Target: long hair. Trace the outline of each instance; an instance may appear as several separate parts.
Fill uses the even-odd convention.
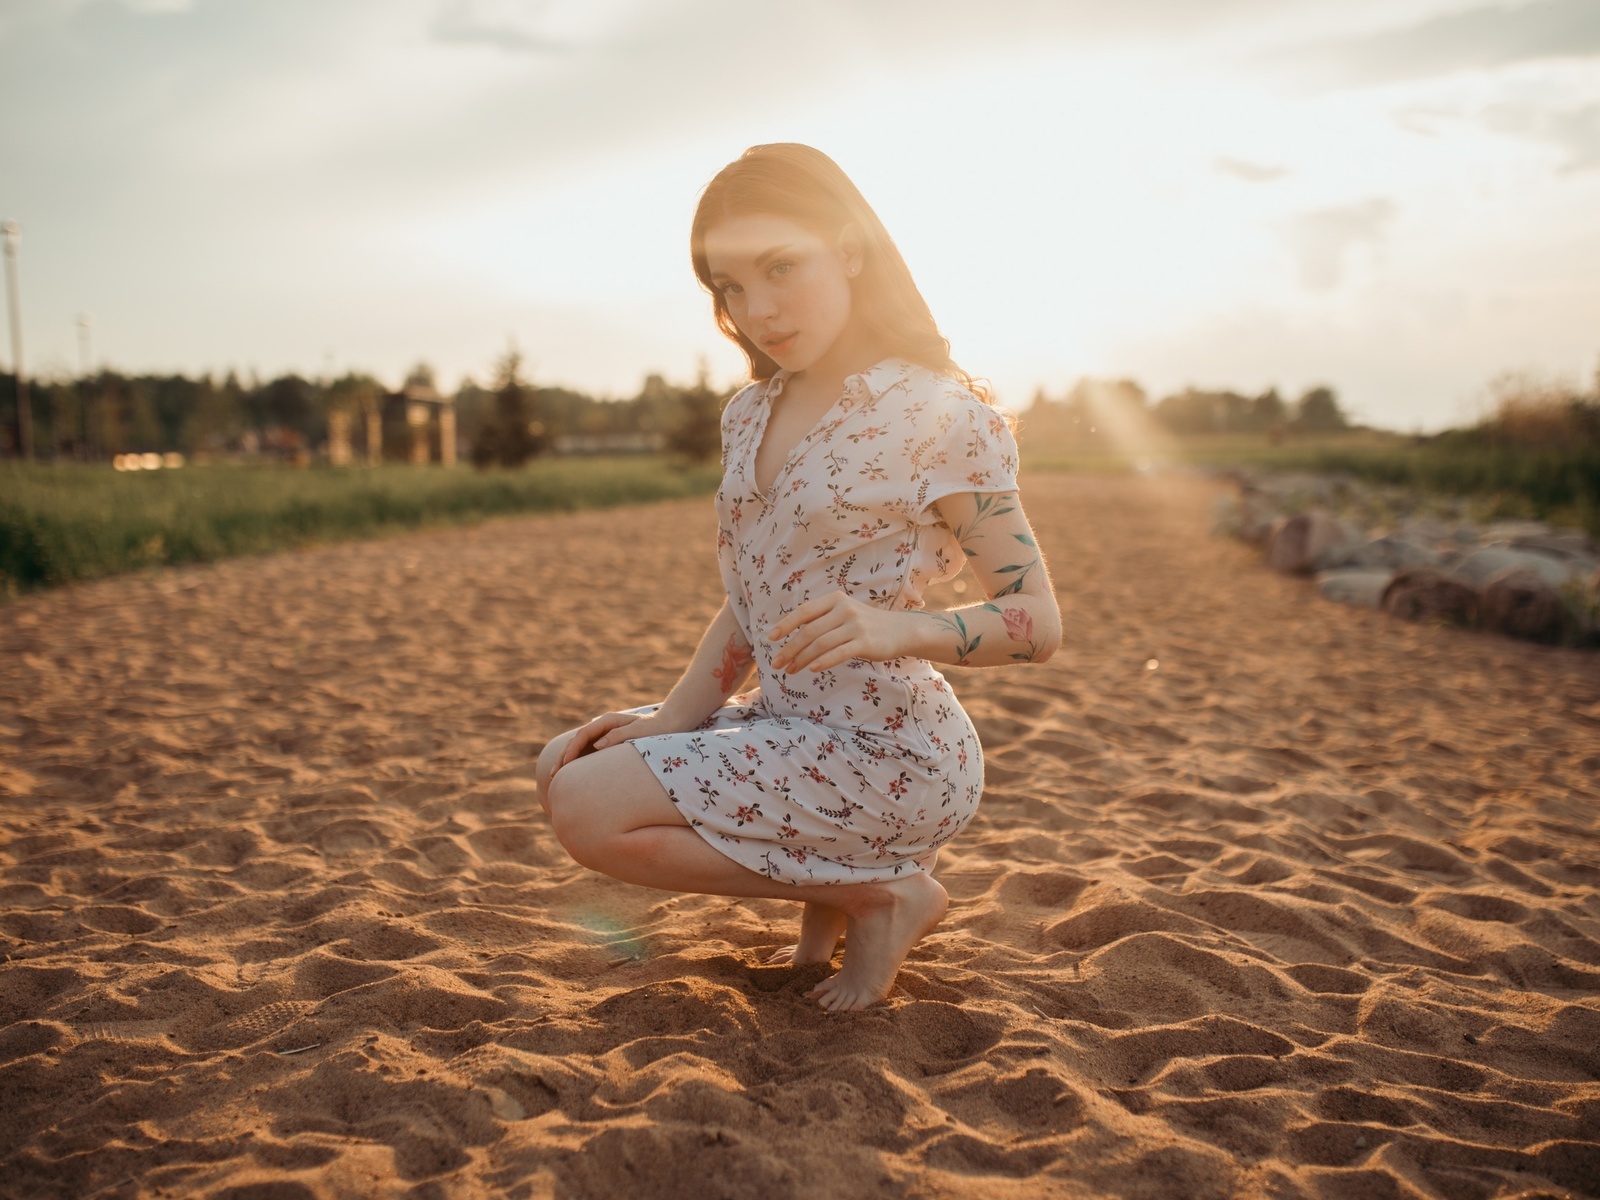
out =
[[[853,281],[853,307],[867,328],[893,354],[956,380],[986,402],[992,402],[987,384],[970,376],[951,359],[949,341],[943,337],[901,254],[875,212],[841,168],[823,152],[798,142],[754,145],[717,174],[700,195],[691,230],[691,252],[695,275],[713,300],[716,325],[746,355],[752,380],[769,379],[778,369],[776,362],[739,331],[719,290],[712,285],[704,244],[706,231],[720,221],[740,216],[767,215],[786,218],[830,239],[852,225],[862,241],[863,253],[860,273]]]

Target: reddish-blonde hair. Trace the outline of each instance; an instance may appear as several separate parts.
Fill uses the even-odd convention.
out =
[[[958,381],[986,402],[991,399],[988,387],[965,372],[951,359],[949,341],[942,336],[901,255],[879,218],[843,170],[823,152],[797,142],[754,145],[716,174],[701,194],[691,229],[691,255],[696,276],[713,300],[716,324],[745,354],[753,381],[771,378],[778,365],[739,331],[719,290],[712,284],[704,246],[705,232],[719,221],[739,216],[768,215],[788,219],[826,238],[835,238],[850,225],[859,236],[863,250],[860,274],[853,281],[854,304],[866,326],[891,353]]]

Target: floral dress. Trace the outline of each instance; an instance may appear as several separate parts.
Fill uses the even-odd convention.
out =
[[[925,585],[956,575],[964,561],[959,543],[930,505],[950,493],[1015,490],[1017,446],[1003,416],[952,380],[904,360],[890,359],[846,380],[841,398],[793,450],[764,495],[754,483],[754,459],[786,372],[747,386],[732,398],[722,416],[724,478],[716,495],[719,564],[733,613],[755,654],[760,688],[730,698],[695,731],[646,736],[631,741],[694,830],[728,857],[771,879],[797,884],[883,880],[929,866],[934,853],[972,819],[981,796],[984,769],[978,736],[943,675],[923,659],[852,660],[828,670],[787,675],[770,664],[781,643],[768,642],[766,631],[799,605],[836,589],[887,609],[921,608]],[[653,713],[658,704],[627,711]]]

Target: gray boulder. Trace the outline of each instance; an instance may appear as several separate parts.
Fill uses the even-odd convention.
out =
[[[1593,561],[1600,558],[1600,548],[1590,536],[1580,530],[1563,530],[1542,536],[1524,536],[1511,539],[1514,546],[1555,556]]]
[[[1512,542],[1520,538],[1540,538],[1549,536],[1553,531],[1549,525],[1541,521],[1512,519],[1492,522],[1481,531],[1481,541],[1486,544],[1502,542]]]
[[[1324,571],[1315,578],[1320,595],[1337,602],[1357,607],[1376,609],[1381,607],[1385,593],[1396,572],[1386,569],[1357,568]]]
[[[1513,568],[1495,575],[1484,586],[1481,597],[1481,623],[1485,628],[1513,637],[1550,644],[1562,642],[1572,630],[1572,620],[1559,592],[1533,571],[1523,568]]]
[[[1267,540],[1266,558],[1269,566],[1283,573],[1302,574],[1331,567],[1345,561],[1358,545],[1353,536],[1353,532],[1324,510],[1313,510],[1276,521]]]
[[[1396,534],[1405,541],[1427,546],[1435,546],[1439,543],[1452,539],[1456,527],[1446,523],[1435,517],[1425,516],[1411,516],[1401,522]]]
[[[1479,597],[1476,589],[1433,568],[1417,567],[1398,572],[1385,590],[1382,601],[1383,610],[1410,621],[1466,625],[1476,624],[1479,610]]]
[[[1564,559],[1534,551],[1503,544],[1484,546],[1474,551],[1453,566],[1451,573],[1454,577],[1476,588],[1481,588],[1493,577],[1509,570],[1528,569],[1553,588],[1559,588],[1576,574]]]
[[[1419,566],[1439,566],[1443,556],[1425,541],[1403,534],[1395,533],[1373,538],[1352,555],[1350,564],[1374,568],[1388,568],[1395,570]]]

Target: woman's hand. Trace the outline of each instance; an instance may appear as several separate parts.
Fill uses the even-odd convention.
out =
[[[670,732],[685,732],[683,725],[663,721],[658,712],[647,715],[632,713],[608,712],[594,718],[578,729],[568,743],[563,755],[551,772],[552,776],[566,764],[588,754],[641,737]]]
[[[882,609],[857,599],[838,589],[826,595],[804,603],[771,628],[767,636],[771,642],[789,638],[773,658],[772,666],[792,674],[807,668],[816,673],[853,659],[879,661],[900,657],[904,652],[904,614]]]

